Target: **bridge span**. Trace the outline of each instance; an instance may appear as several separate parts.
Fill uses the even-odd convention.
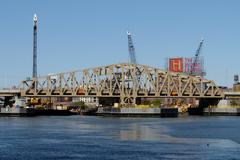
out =
[[[20,89],[21,93],[21,96],[30,97],[91,97],[89,96],[111,98],[115,97],[120,99],[120,104],[136,104],[136,98],[143,98],[183,98],[187,97],[196,98],[223,98],[224,94],[220,88],[213,81],[180,73],[169,72],[160,69],[138,64],[120,63],[122,64],[116,64],[68,72],[44,76],[22,81]]]
[[[9,97],[20,96],[20,92],[21,93],[19,89],[0,89],[0,97]]]

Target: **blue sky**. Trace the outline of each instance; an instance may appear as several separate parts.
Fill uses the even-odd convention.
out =
[[[105,65],[124,62],[128,62],[127,30],[132,31],[136,54],[138,63],[163,68],[166,57],[188,57],[193,56],[201,37],[204,37],[205,43],[202,53],[205,60],[205,66],[207,73],[207,78],[215,80],[218,85],[226,85],[231,86],[233,82],[233,74],[240,74],[240,65],[239,61],[240,57],[240,1],[203,0],[199,1],[195,0],[167,0],[163,1],[159,0],[87,0],[50,0],[39,0],[35,1],[25,0],[20,1],[14,0],[0,0],[0,50],[1,58],[0,87],[6,87],[12,85],[18,85],[21,80],[32,75],[32,41],[33,23],[32,19],[35,12],[38,17],[38,75],[44,75],[57,72],[68,71],[96,66]]]

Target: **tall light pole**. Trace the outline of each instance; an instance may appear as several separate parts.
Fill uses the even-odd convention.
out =
[[[37,77],[37,15],[35,14],[33,18],[34,23],[33,34],[33,68],[32,77],[35,78]]]

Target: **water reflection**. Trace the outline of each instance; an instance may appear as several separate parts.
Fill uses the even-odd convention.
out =
[[[135,123],[131,124],[131,122],[128,126],[124,126],[124,127],[119,126],[119,128],[114,128],[115,132],[107,132],[112,134],[109,135],[113,137],[117,140],[126,141],[156,141],[164,143],[168,143],[177,144],[177,143],[182,144],[191,144],[200,145],[208,147],[220,147],[227,148],[236,147],[240,148],[240,144],[231,140],[227,139],[211,138],[194,138],[188,137],[190,138],[182,137],[176,137],[172,136],[168,133],[170,129],[168,127],[157,124],[158,126],[152,127],[154,126],[142,123]]]
[[[160,133],[160,132],[158,133],[153,129],[147,126],[146,126],[139,124],[132,124],[128,126],[127,129],[121,128],[120,129],[118,133],[119,134],[113,135],[113,136],[118,139],[123,140],[160,140],[165,138],[167,136],[165,135]]]

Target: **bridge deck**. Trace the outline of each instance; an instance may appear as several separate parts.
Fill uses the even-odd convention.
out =
[[[20,90],[16,89],[0,89],[0,97],[6,97],[11,96],[20,95],[21,91],[20,93]]]
[[[225,99],[226,98],[240,98],[240,92],[224,92]]]

